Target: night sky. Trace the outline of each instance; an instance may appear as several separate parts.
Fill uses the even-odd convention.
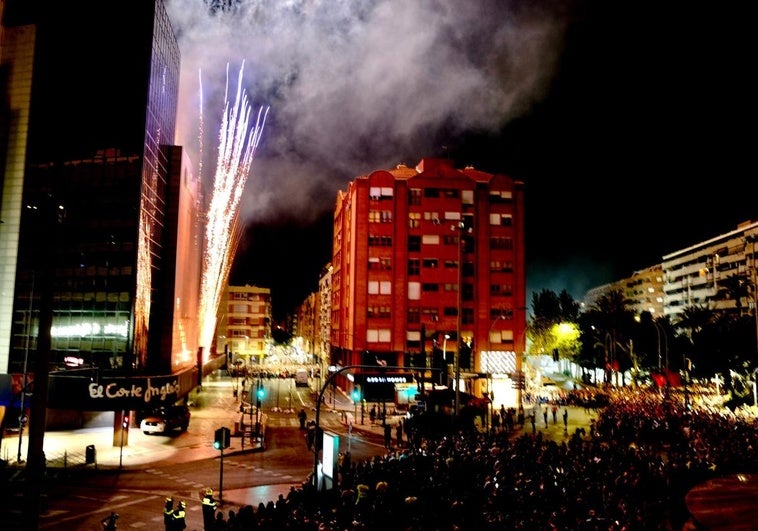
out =
[[[578,299],[591,287],[619,279],[661,261],[661,256],[735,228],[740,222],[756,218],[754,157],[747,158],[755,137],[754,37],[748,31],[750,16],[731,5],[674,2],[624,3],[595,0],[546,3],[499,0],[382,0],[240,1],[233,13],[208,14],[201,0],[166,0],[182,53],[182,81],[178,140],[196,160],[203,159],[203,180],[212,180],[213,149],[228,68],[234,82],[244,60],[244,85],[254,109],[270,109],[241,208],[246,229],[232,272],[231,283],[271,287],[275,317],[281,319],[314,290],[331,251],[331,218],[337,192],[358,175],[438,156],[451,157],[459,168],[469,164],[488,172],[507,173],[526,185],[527,280],[529,290],[567,290]],[[200,122],[198,72],[202,72],[203,114]]]

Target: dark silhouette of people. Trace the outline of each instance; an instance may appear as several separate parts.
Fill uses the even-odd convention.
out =
[[[172,497],[167,497],[165,501],[164,509],[163,510],[165,531],[171,531],[172,527],[174,509]]]
[[[119,515],[112,511],[109,516],[100,521],[104,531],[116,531],[117,527],[117,522]]]
[[[305,411],[305,409],[301,409],[299,413],[298,414],[299,426],[301,430],[304,430],[306,426],[305,425],[307,419],[307,415]]]

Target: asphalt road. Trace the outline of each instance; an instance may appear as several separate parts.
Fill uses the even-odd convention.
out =
[[[260,411],[267,424],[265,449],[239,436],[232,436],[230,447],[222,453],[213,448],[213,434],[218,427],[227,426],[233,431],[236,424],[258,421],[258,416],[240,413],[240,393],[234,394],[235,379],[216,375],[205,380],[201,393],[193,394],[189,430],[168,435],[145,435],[132,425],[125,445],[114,444],[112,428],[102,428],[46,433],[44,448],[49,462],[64,454],[71,464],[66,468],[49,467],[52,479],[43,491],[39,529],[102,530],[101,520],[113,511],[119,514],[119,530],[162,525],[162,511],[166,496],[187,501],[187,530],[203,528],[199,492],[210,486],[222,500],[221,508],[225,511],[272,500],[303,483],[314,467],[314,454],[307,449],[304,430],[300,430],[296,413],[303,407],[311,420],[315,415],[311,389],[296,388],[291,380],[265,380],[266,394]],[[339,435],[340,451],[350,451],[355,460],[385,452],[378,428],[349,429],[345,421],[354,407],[346,397],[337,395],[320,410],[320,426]],[[11,503],[2,519],[3,529],[12,530],[20,527],[21,516],[15,510],[23,505]],[[96,465],[81,465],[76,462],[89,444],[96,447]],[[8,437],[3,440],[2,455],[16,456],[18,437]]]

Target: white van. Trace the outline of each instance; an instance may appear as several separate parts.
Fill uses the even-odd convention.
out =
[[[309,386],[309,371],[306,369],[298,369],[295,373],[295,385],[298,387],[305,387]]]

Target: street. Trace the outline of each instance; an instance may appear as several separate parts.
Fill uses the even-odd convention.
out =
[[[97,470],[94,465],[70,470],[66,478],[51,481],[43,496],[43,510],[39,517],[39,529],[102,530],[100,521],[113,511],[119,514],[118,525],[121,529],[162,525],[162,511],[166,496],[187,502],[187,530],[203,529],[199,491],[210,486],[223,503],[219,508],[226,512],[247,504],[255,506],[276,499],[280,493],[286,495],[291,486],[299,487],[313,470],[314,456],[306,447],[305,432],[299,429],[298,410],[305,409],[310,420],[316,417],[310,388],[295,388],[291,379],[263,380],[266,391],[260,410],[267,419],[265,451],[238,436],[233,436],[223,455],[213,448],[213,431],[222,426],[232,427],[241,421],[240,405],[241,393],[234,396],[234,378],[214,375],[204,382],[201,393],[193,393],[192,417],[187,432],[177,431],[169,435],[143,435],[135,426],[130,429],[128,446],[123,447],[111,445],[111,429],[95,429],[46,434],[45,449],[48,459],[68,447],[70,456],[92,443],[97,447]],[[344,396],[334,396],[333,407],[322,406],[320,426],[340,436],[340,451],[350,451],[355,460],[385,452],[380,436],[370,431],[348,430],[342,410],[352,410],[352,404]],[[16,451],[17,437],[3,439],[3,454]],[[11,510],[10,520],[20,516]]]

